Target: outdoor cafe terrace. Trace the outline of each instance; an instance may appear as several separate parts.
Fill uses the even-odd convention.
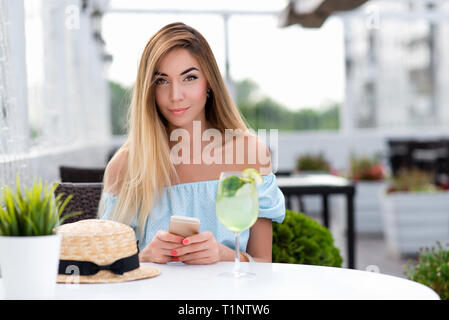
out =
[[[406,264],[417,263],[420,249],[434,247],[449,244],[449,113],[446,109],[449,102],[449,37],[448,30],[449,4],[442,1],[375,0],[367,1],[299,1],[284,1],[265,10],[249,10],[236,4],[193,9],[185,7],[125,7],[117,1],[99,0],[0,0],[0,182],[15,189],[17,178],[22,185],[31,186],[35,180],[61,184],[56,191],[74,195],[71,208],[84,211],[81,217],[68,219],[66,223],[96,218],[102,192],[105,168],[115,152],[127,140],[126,117],[132,88],[111,78],[111,70],[124,59],[114,42],[126,42],[129,34],[139,36],[139,21],[155,19],[145,32],[146,40],[166,23],[184,21],[206,34],[217,27],[219,38],[210,39],[225,81],[235,104],[253,131],[269,147],[273,172],[284,197],[287,211],[295,216],[287,224],[292,236],[291,243],[301,246],[306,236],[298,228],[311,228],[311,250],[321,249],[338,262],[334,265],[295,252],[289,243],[281,243],[278,226],[274,227],[273,264],[241,263],[267,280],[267,288],[256,291],[243,285],[237,299],[264,299],[262,292],[283,293],[267,299],[320,299],[319,290],[328,290],[325,285],[304,295],[295,289],[296,282],[288,283],[283,275],[287,274],[313,289],[305,275],[318,282],[321,270],[329,280],[342,276],[350,286],[334,283],[325,299],[352,298],[422,299],[433,298],[448,299],[449,292],[426,291],[429,287],[413,287],[419,282],[406,273]],[[326,23],[338,24],[341,30],[342,100],[308,112],[285,107],[269,97],[263,97],[257,89],[257,79],[234,79],[239,60],[252,64],[241,52],[252,52],[256,61],[264,60],[271,73],[273,57],[264,52],[264,44],[248,42],[246,47],[238,46],[236,28],[243,34],[257,35],[260,23],[268,25],[279,37],[265,39],[279,49],[277,60],[287,60],[292,69],[300,62],[288,58],[285,52],[293,51],[294,36],[313,31],[317,38],[326,28]],[[203,277],[232,268],[232,263],[221,262],[211,268],[177,269],[172,265],[152,266],[163,271],[152,279],[157,287],[172,286],[174,282],[164,283],[163,274],[171,275],[173,280],[191,276],[190,285]],[[137,292],[146,292],[145,282],[125,287],[120,296],[115,295],[107,288],[81,287],[86,299],[106,298],[117,299],[137,298]],[[193,290],[191,299],[226,299],[236,293],[229,284],[219,282],[224,291],[207,296],[202,295],[203,283]],[[58,286],[56,299],[77,299],[76,293]],[[449,281],[449,273],[443,268],[437,281]],[[390,294],[377,288],[376,281],[392,288]],[[325,58],[318,54],[316,59],[323,59],[323,70],[314,71],[325,77]],[[332,239],[320,247],[318,234]],[[332,269],[313,269],[318,266],[339,267],[341,273]],[[238,29],[239,20],[248,21],[247,28]],[[290,44],[279,40],[288,31]],[[365,291],[355,285],[358,280],[366,283]],[[159,299],[173,298],[163,290]],[[296,86],[297,96],[308,89]],[[137,68],[137,58],[133,56],[131,68]],[[149,292],[143,299],[158,299]],[[198,17],[205,17],[205,22],[194,23]],[[119,23],[132,19],[137,23]],[[117,33],[116,25],[121,25],[122,31]]]

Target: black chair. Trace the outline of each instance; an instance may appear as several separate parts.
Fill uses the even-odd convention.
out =
[[[61,200],[64,201],[68,195],[73,195],[73,197],[68,203],[62,214],[62,217],[71,212],[82,211],[82,214],[71,217],[64,221],[64,224],[74,222],[85,219],[96,219],[99,203],[103,188],[103,183],[60,183],[54,192],[56,196],[63,193]]]
[[[411,169],[416,168],[430,173],[435,175],[435,183],[447,185],[449,181],[449,142],[445,139],[433,139],[429,140],[389,140],[389,159],[393,175],[397,175],[397,174],[401,168]]]
[[[447,158],[446,143],[442,140],[437,140],[433,141],[424,141],[416,144],[412,154],[412,165],[423,170],[430,171],[435,171],[436,167],[437,160],[441,158]]]
[[[436,168],[436,180],[437,184],[446,186],[449,185],[449,141],[444,139],[441,142],[444,147],[443,148],[439,150],[439,154],[435,164]]]
[[[414,141],[408,140],[392,140],[394,139],[388,141],[388,155],[390,166],[393,176],[397,175],[400,169],[405,168],[410,168],[412,163],[411,157],[412,147]]]
[[[60,166],[59,169],[60,177],[62,182],[83,183],[93,183],[97,182],[98,183],[103,181],[104,171],[105,173],[105,168],[86,168],[80,167]]]

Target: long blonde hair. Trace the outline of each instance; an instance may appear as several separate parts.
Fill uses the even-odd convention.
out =
[[[156,104],[155,95],[155,81],[154,74],[164,56],[174,48],[183,48],[188,50],[197,60],[204,74],[211,92],[206,103],[206,120],[224,135],[226,129],[240,129],[246,133],[248,129],[246,124],[232,100],[221,75],[213,53],[209,45],[202,35],[193,28],[182,23],[176,22],[165,26],[152,36],[144,49],[139,65],[128,116],[128,137],[123,146],[119,148],[114,157],[123,152],[127,153],[128,157],[119,179],[115,181],[108,181],[109,162],[103,181],[105,186],[110,186],[120,181],[121,186],[117,195],[118,199],[109,219],[119,221],[123,223],[130,224],[137,214],[137,226],[141,236],[147,219],[152,208],[159,200],[164,187],[171,185],[173,177],[179,181],[174,165],[170,159],[170,151],[167,121],[159,111]],[[99,212],[100,217],[104,213],[101,204]]]

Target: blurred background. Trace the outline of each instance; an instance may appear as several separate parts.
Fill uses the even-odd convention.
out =
[[[357,195],[365,195],[368,200],[356,199],[358,246],[358,267],[403,276],[401,267],[407,256],[413,255],[420,246],[449,241],[449,205],[446,193],[449,178],[449,2],[441,0],[280,0],[176,1],[112,0],[0,0],[0,184],[14,184],[17,174],[25,184],[38,177],[51,182],[60,180],[60,166],[70,166],[103,169],[115,149],[123,143],[126,133],[126,115],[141,53],[150,37],[167,23],[181,21],[195,28],[203,34],[211,46],[232,97],[251,129],[279,129],[277,142],[270,146],[278,175],[290,175],[306,171],[317,171],[343,176],[357,184]],[[391,218],[390,212],[404,206],[409,211],[422,204],[416,216]],[[393,240],[400,233],[385,223],[390,220],[403,223],[412,236]],[[311,197],[296,208],[314,216],[320,209]],[[338,244],[346,232],[337,226],[343,219],[335,218],[334,236]],[[333,216],[338,217],[344,206],[338,198],[332,203]],[[394,204],[395,198],[415,195],[420,191],[416,207],[410,197]],[[422,225],[431,226],[423,232]]]

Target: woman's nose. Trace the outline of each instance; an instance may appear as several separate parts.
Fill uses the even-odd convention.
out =
[[[183,99],[184,95],[184,94],[180,85],[174,82],[171,87],[171,89],[170,96],[172,101],[179,101]]]

